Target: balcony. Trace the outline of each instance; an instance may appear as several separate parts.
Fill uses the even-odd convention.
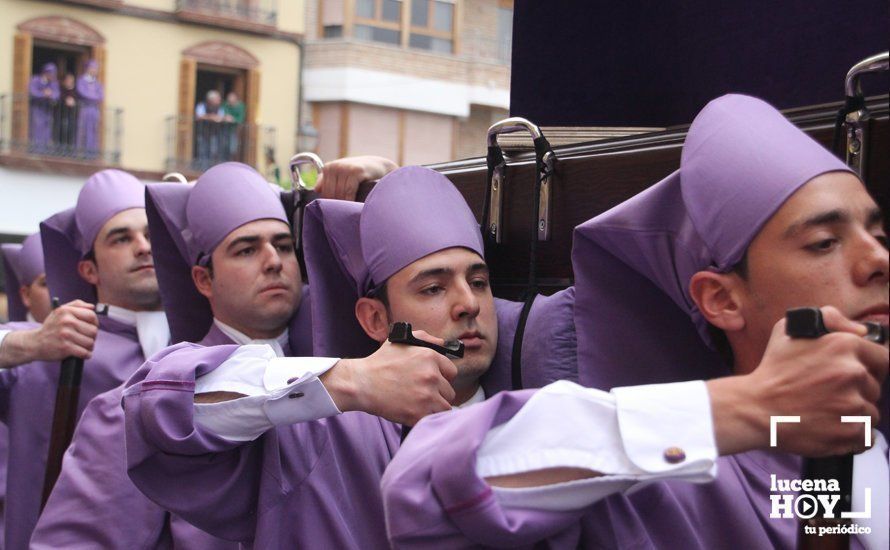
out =
[[[258,168],[258,152],[260,144],[265,155],[271,151],[274,159],[276,132],[274,127],[262,126],[247,123],[217,122],[210,120],[195,120],[190,117],[171,116],[166,118],[167,132],[167,152],[166,170],[180,172],[190,176],[196,176],[214,165],[229,161],[239,161]]]
[[[180,20],[212,25],[251,32],[266,33],[275,31],[277,22],[277,0],[176,0],[176,15]]]
[[[63,165],[84,166],[94,169],[98,166],[116,166],[120,164],[123,129],[123,109],[108,107],[89,108],[78,102],[68,106],[64,101],[34,104],[27,95],[1,94],[0,99],[0,155],[23,165],[45,165],[48,161]]]
[[[123,0],[62,0],[64,3],[75,4],[98,8],[112,10],[122,7],[124,3]]]

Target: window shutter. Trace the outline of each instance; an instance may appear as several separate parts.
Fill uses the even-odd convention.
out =
[[[245,164],[257,167],[258,131],[257,124],[259,112],[260,94],[260,81],[261,75],[259,69],[254,68],[247,71],[245,103],[246,107],[245,128],[247,136],[244,154]]]
[[[12,148],[26,148],[28,140],[28,87],[31,76],[32,54],[32,38],[30,34],[22,33],[17,33],[14,38],[13,89],[12,100]]]
[[[96,45],[92,47],[92,58],[98,62],[99,66],[99,72],[97,76],[99,82],[103,85],[106,97],[108,92],[107,81],[105,77],[106,73],[106,48],[102,45]],[[106,141],[108,128],[105,124],[109,122],[105,107],[105,103],[104,99],[99,109],[99,151],[106,151]]]
[[[176,124],[176,155],[181,164],[187,164],[192,159],[194,109],[197,63],[195,59],[189,58],[183,58],[180,63],[178,112]]]

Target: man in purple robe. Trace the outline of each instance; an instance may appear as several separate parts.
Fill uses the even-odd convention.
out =
[[[888,361],[886,349],[863,339],[864,327],[850,320],[887,322],[888,260],[880,212],[856,175],[767,104],[749,97],[729,95],[711,102],[691,124],[679,170],[643,193],[578,227],[573,253],[577,296],[575,310],[580,381],[589,389],[561,381],[539,391],[507,393],[453,415],[437,415],[421,421],[390,466],[383,482],[390,539],[395,547],[530,546],[545,540],[553,547],[718,548],[795,547],[798,527],[796,519],[771,517],[771,473],[780,479],[800,479],[800,455],[821,456],[864,450],[862,430],[839,423],[840,415],[869,415],[875,423]],[[629,480],[618,487],[635,490],[603,499],[611,487],[597,472],[611,472],[615,466],[601,457],[602,425],[617,424],[635,469],[646,476],[698,459],[696,431],[704,427],[717,444],[717,480],[703,486],[664,481],[640,486]],[[872,489],[872,520],[855,520],[871,527],[871,534],[853,539],[854,547],[887,547],[887,446],[878,432],[875,447],[855,458],[853,510],[864,509],[865,485]],[[814,341],[790,340],[784,333],[784,313],[787,308],[830,304],[824,311],[828,328],[839,332]],[[650,414],[670,415],[701,396],[710,401],[710,414],[689,417],[666,427],[638,421]],[[777,449],[768,448],[771,416],[801,416],[801,423],[779,427]],[[617,414],[607,419],[597,410],[602,402],[617,403]],[[637,402],[631,391],[650,392],[649,398]]]
[[[86,72],[77,79],[76,90],[78,99],[77,138],[77,152],[87,158],[95,158],[100,152],[101,115],[100,108],[104,98],[104,85],[98,80],[99,68],[98,61],[90,60],[86,66]]]
[[[23,322],[37,324],[42,322],[49,314],[51,310],[49,294],[46,284],[42,245],[39,232],[27,237],[22,244],[3,244],[0,249],[6,282],[9,318],[12,323]],[[8,430],[5,423],[0,423],[0,529],[3,528],[2,513],[5,507],[6,479],[6,471],[8,455]],[[4,547],[0,535],[0,548]]]
[[[9,316],[9,321],[28,321],[34,323],[42,323],[51,311],[51,303],[46,282],[42,245],[39,232],[27,237],[22,244],[5,244],[1,246],[6,281]]]
[[[421,167],[402,168],[380,180],[363,206],[333,201],[317,201],[307,208],[305,233],[307,266],[312,284],[313,349],[317,355],[358,356],[379,348],[364,360],[280,359],[282,345],[202,348],[178,345],[151,359],[131,381],[124,395],[131,479],[151,498],[209,532],[259,547],[387,547],[379,489],[380,477],[398,447],[402,423],[411,423],[430,412],[481,401],[485,397],[482,376],[500,353],[504,340],[488,280],[479,227],[465,201],[445,177]],[[226,288],[258,288],[263,292],[275,291],[281,282],[220,277],[220,265],[242,252],[237,230],[224,237],[201,227],[219,224],[192,206],[198,195],[188,199],[188,227],[170,227],[170,234],[205,240],[206,245],[185,245],[196,284],[210,301],[217,320],[222,316],[256,333],[260,328],[259,309],[229,297]],[[462,338],[466,356],[453,364],[423,348],[408,348],[385,341],[390,323],[397,320],[412,321],[419,337]],[[229,185],[211,191],[207,180],[199,203],[218,213]],[[682,476],[708,476],[707,462],[684,470]],[[621,457],[619,437],[610,450]],[[278,329],[259,334],[271,341]],[[247,246],[248,256],[260,253]]]
[[[41,69],[40,74],[33,75],[29,84],[29,135],[30,149],[39,153],[49,153],[52,142],[55,107],[60,97],[60,90],[57,75],[57,69],[55,63],[46,63]]]
[[[99,547],[216,549],[235,548],[237,544],[214,537],[189,524],[145,497],[127,477],[123,410],[120,406],[123,385],[92,399],[84,412],[66,455],[62,471],[31,539],[31,548],[56,548],[86,545]],[[208,300],[199,293],[191,278],[191,271],[178,247],[182,238],[175,218],[166,218],[160,215],[184,214],[184,209],[193,187],[180,184],[157,184],[148,187],[148,215],[161,296],[169,319],[173,341],[199,341],[204,347],[242,342],[245,336],[213,316]],[[241,236],[269,222],[267,215],[280,220],[281,202],[257,173],[247,166],[238,164],[216,169],[209,177],[235,194],[231,204],[211,204],[202,197],[194,199],[196,208],[210,208],[215,221],[236,229]],[[335,182],[354,173],[373,179],[390,170],[391,162],[375,157],[359,159],[341,159],[328,164],[326,172]],[[295,317],[290,341],[311,353],[307,307],[302,314]],[[291,236],[275,234],[276,249],[283,249],[288,260],[294,257]],[[264,263],[259,261],[256,272],[241,273],[245,281],[262,278]],[[229,272],[224,261],[214,268],[215,278],[225,278]],[[245,208],[245,196],[258,199]],[[176,239],[172,239],[165,223],[170,223]],[[281,296],[275,296],[272,301],[280,302]],[[178,213],[173,205],[182,208]]]
[[[127,173],[116,170],[103,170],[90,177],[80,192],[76,207],[53,216],[41,224],[47,278],[52,295],[67,301],[77,298],[83,301],[68,308],[69,313],[88,325],[97,322],[94,303],[105,304],[107,313],[98,317],[98,327],[72,337],[76,354],[85,359],[78,406],[78,416],[94,396],[119,385],[135,371],[148,355],[168,344],[169,332],[160,303],[147,232],[144,204],[144,185]],[[0,392],[8,405],[2,414],[10,432],[10,456],[8,466],[6,524],[6,543],[9,548],[26,548],[38,518],[59,369],[59,363],[35,362],[0,371]],[[1,353],[9,340],[25,336],[36,338],[36,332],[15,331],[8,334],[0,346]]]

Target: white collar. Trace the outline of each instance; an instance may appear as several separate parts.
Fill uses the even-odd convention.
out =
[[[168,346],[170,339],[170,331],[166,316],[163,311],[148,311],[136,312],[122,307],[105,304],[108,317],[124,324],[135,327],[140,345],[143,351],[143,355],[146,359]]]
[[[29,310],[26,315],[26,319],[28,322],[37,323],[38,323],[36,319]]]
[[[221,332],[230,338],[236,343],[240,345],[256,344],[263,345],[269,345],[275,352],[278,357],[284,357],[283,347],[288,344],[289,337],[287,329],[283,330],[282,333],[273,339],[254,339],[214,317],[214,323]]]
[[[452,408],[458,408],[458,409],[462,408],[485,401],[486,397],[483,389],[481,385],[480,385],[475,393],[466,401],[460,405]]]

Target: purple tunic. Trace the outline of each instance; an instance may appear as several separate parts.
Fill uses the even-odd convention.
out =
[[[60,90],[58,82],[54,80],[44,81],[42,75],[34,75],[31,79],[29,85],[29,109],[30,143],[40,151],[48,148],[52,141],[54,105],[60,99]],[[45,95],[48,90],[50,95]]]
[[[379,483],[384,470],[399,445],[400,427],[380,418],[354,411],[326,419],[279,427],[269,431],[255,441],[241,444],[224,440],[194,423],[194,379],[220,366],[238,347],[233,345],[206,348],[192,344],[179,344],[151,358],[128,383],[123,400],[127,426],[127,454],[130,478],[151,499],[209,533],[259,548],[383,548],[387,545]]]
[[[0,418],[9,428],[10,453],[8,467],[5,539],[8,548],[26,548],[39,513],[60,364],[36,362],[0,372],[0,402],[8,403]],[[100,330],[96,340],[93,357],[85,362],[78,407],[79,415],[92,398],[122,384],[144,361],[135,329],[103,316],[100,320]]]
[[[238,545],[211,536],[163,509],[143,495],[128,479],[125,448],[124,417],[121,401],[124,387],[121,385],[93,399],[86,408],[64,459],[63,468],[31,539],[31,548],[66,548],[83,545],[105,548],[139,548],[236,549]],[[233,343],[214,326],[201,343],[207,346]]]
[[[77,125],[77,147],[79,151],[89,154],[97,154],[100,147],[100,106],[104,98],[104,85],[95,78],[90,78],[86,75],[82,75],[77,79],[76,90],[79,101],[79,107]]]

